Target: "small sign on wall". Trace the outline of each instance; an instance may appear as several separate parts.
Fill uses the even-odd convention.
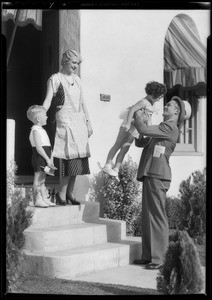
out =
[[[111,96],[107,94],[100,94],[100,99],[101,101],[105,101],[110,102],[111,100]]]

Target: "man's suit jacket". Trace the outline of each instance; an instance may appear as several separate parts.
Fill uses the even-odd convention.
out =
[[[167,180],[171,181],[172,176],[171,173],[171,169],[169,165],[169,159],[175,148],[178,138],[179,134],[179,130],[176,123],[170,120],[162,122],[158,125],[151,125],[149,126],[144,123],[141,118],[135,118],[134,124],[140,135],[148,137],[142,137],[135,142],[136,146],[140,147],[144,147],[141,157],[138,169],[137,180],[143,181],[144,176],[154,177],[160,179]]]

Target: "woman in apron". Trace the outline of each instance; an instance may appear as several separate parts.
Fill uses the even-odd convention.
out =
[[[58,193],[56,193],[56,204],[65,205],[70,202],[74,205],[78,205],[81,203],[76,200],[73,192],[76,178],[77,175],[81,175],[90,174],[88,158],[90,154],[88,139],[93,133],[89,116],[83,97],[80,79],[75,73],[81,61],[79,54],[75,51],[70,49],[63,53],[61,63],[62,67],[61,71],[51,76],[47,83],[47,91],[43,106],[48,110],[52,105],[56,112],[55,116],[56,126],[53,149],[53,156],[62,160],[62,179],[60,183],[60,189]]]

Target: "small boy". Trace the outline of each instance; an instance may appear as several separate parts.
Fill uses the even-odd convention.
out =
[[[40,207],[45,208],[51,206],[55,206],[56,204],[50,201],[47,197],[47,191],[45,185],[46,174],[54,176],[54,170],[58,169],[54,166],[53,162],[52,151],[50,141],[46,131],[42,128],[46,123],[47,119],[46,110],[43,106],[37,105],[32,105],[27,111],[27,118],[34,124],[31,129],[30,133],[29,138],[32,148],[32,164],[34,171],[33,192],[34,204],[36,207]]]

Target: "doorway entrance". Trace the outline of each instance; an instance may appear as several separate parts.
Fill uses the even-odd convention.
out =
[[[18,26],[16,32],[9,61],[6,78],[7,90],[7,118],[15,120],[15,161],[18,167],[17,172],[17,176],[33,176],[33,170],[31,164],[31,146],[29,142],[29,134],[32,123],[27,119],[26,114],[28,107],[34,104],[42,105],[45,97],[48,78],[54,73],[58,72],[59,68],[59,14],[58,10],[44,10],[42,18],[42,31],[37,30],[32,24],[22,27]],[[6,32],[11,33],[15,23],[11,20],[6,21]],[[45,126],[51,140],[51,123]],[[8,35],[8,42],[10,37]]]

